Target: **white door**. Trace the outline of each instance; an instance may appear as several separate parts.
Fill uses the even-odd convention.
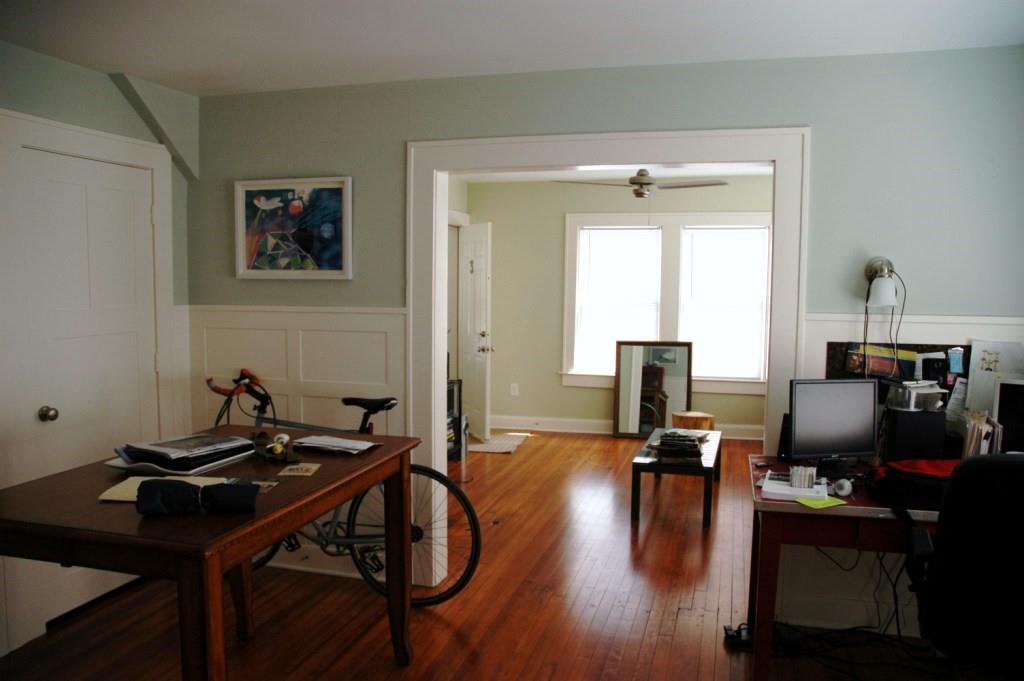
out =
[[[4,206],[0,255],[0,313],[3,349],[0,356],[4,389],[0,395],[0,487],[6,487],[112,456],[115,444],[158,436],[151,174],[146,170],[25,148],[6,131],[0,137],[0,205]],[[2,647],[12,649],[43,633],[45,622],[129,579],[124,575],[5,557],[0,573],[4,576]],[[43,421],[36,415],[43,405],[59,410],[56,420]]]
[[[459,228],[459,370],[463,383],[463,410],[467,417],[471,434],[484,442],[490,438],[489,412],[490,407],[491,355],[493,349],[491,334],[491,223],[481,223]]]

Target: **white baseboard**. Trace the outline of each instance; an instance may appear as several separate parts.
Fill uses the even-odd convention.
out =
[[[501,429],[530,430],[553,432],[607,434],[612,434],[612,419],[558,418],[510,415],[501,415],[491,414],[491,428]]]
[[[491,414],[491,427],[495,429],[510,430],[528,430],[552,432],[611,434],[613,424],[611,419],[556,418],[534,416],[500,415]],[[722,431],[723,437],[728,439],[763,440],[764,432],[763,426],[754,424],[717,424],[717,428]]]

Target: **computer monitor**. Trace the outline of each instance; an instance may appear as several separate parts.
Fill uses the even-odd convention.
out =
[[[993,409],[993,418],[1002,425],[1003,430],[1001,452],[1024,452],[1024,379],[998,379]]]
[[[858,459],[875,457],[877,444],[877,381],[873,379],[832,380],[824,379],[793,379],[790,385],[790,438],[787,458],[795,463],[816,460],[822,474],[839,474]]]

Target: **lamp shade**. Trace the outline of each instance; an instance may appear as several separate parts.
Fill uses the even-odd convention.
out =
[[[890,276],[877,276],[871,281],[867,304],[868,308],[893,308],[897,306],[897,293],[895,280]]]

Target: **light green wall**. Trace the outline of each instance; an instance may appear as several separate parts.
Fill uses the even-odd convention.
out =
[[[474,222],[492,222],[492,337],[497,350],[492,357],[492,413],[502,415],[605,419],[613,412],[612,390],[563,386],[561,378],[563,323],[565,214],[577,212],[646,212],[649,202],[632,197],[630,190],[555,183],[480,183],[469,185],[469,211]],[[772,203],[772,177],[766,177],[728,178],[728,186],[687,190],[665,190],[656,193],[649,203],[651,212],[770,211]],[[759,396],[698,394],[694,394],[694,408],[715,413],[719,423],[761,424],[764,399]],[[520,384],[520,395],[512,398],[509,386],[513,381]]]
[[[106,74],[81,67],[0,41],[0,107],[60,122],[148,141],[157,141],[144,122]],[[189,207],[188,181],[175,167],[172,179],[172,223],[174,298],[175,304],[187,304],[189,300],[187,230]],[[198,99],[187,95],[176,93],[181,98]]]
[[[405,281],[405,147],[406,141],[556,133],[765,127],[803,125],[811,126],[808,312],[857,312],[863,293],[862,267],[869,255],[889,255],[910,286],[907,314],[1024,315],[1024,269],[1019,265],[1024,239],[1019,220],[1024,210],[1024,47],[1001,48],[893,55],[737,62],[463,78],[206,98],[201,101],[201,147],[203,170],[189,239],[191,295],[194,303],[403,306]],[[355,280],[348,282],[297,282],[241,281],[233,279],[231,184],[236,179],[349,173],[354,179]],[[953,271],[970,275],[971,286],[959,285]]]

